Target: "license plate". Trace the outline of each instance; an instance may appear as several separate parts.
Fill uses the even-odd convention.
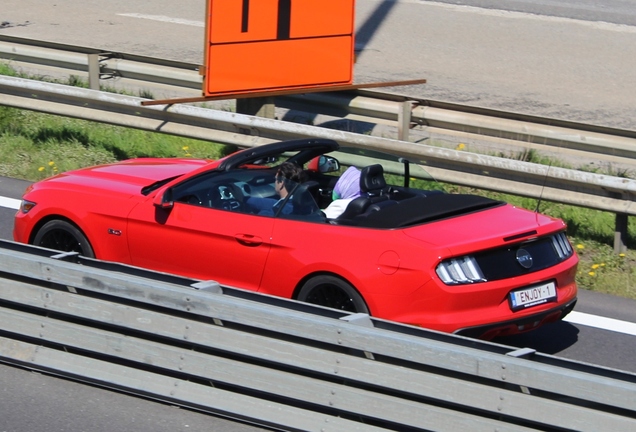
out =
[[[550,282],[511,292],[509,295],[510,305],[512,310],[515,311],[535,306],[549,302],[556,301],[557,297],[556,292],[556,287],[554,282]]]

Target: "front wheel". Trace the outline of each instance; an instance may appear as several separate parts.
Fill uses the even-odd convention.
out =
[[[80,255],[91,258],[95,257],[93,250],[84,234],[75,226],[65,221],[59,220],[53,220],[44,224],[37,233],[33,241],[34,245],[64,252],[78,252]]]
[[[300,290],[296,300],[354,313],[364,313],[369,314],[368,308],[364,300],[354,287],[348,283],[337,277],[329,275],[320,275],[312,278],[305,283]]]

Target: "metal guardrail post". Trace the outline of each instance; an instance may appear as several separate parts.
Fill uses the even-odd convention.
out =
[[[89,88],[93,90],[100,90],[100,75],[99,54],[88,54],[88,66],[89,84]]]
[[[615,227],[614,250],[616,254],[624,253],[627,249],[626,245],[628,230],[628,215],[624,213],[616,213],[615,220]]]
[[[401,103],[400,109],[398,112],[398,139],[401,141],[409,141],[409,133],[411,125],[411,118],[413,105],[413,101],[405,101]]]

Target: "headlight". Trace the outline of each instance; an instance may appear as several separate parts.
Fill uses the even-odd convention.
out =
[[[26,200],[22,200],[20,207],[20,211],[25,214],[29,212],[31,209],[35,207],[36,203],[31,201]]]
[[[444,283],[449,285],[456,284],[468,284],[478,282],[485,282],[486,280],[475,259],[470,256],[455,258],[443,261],[437,266],[436,271],[437,274]]]

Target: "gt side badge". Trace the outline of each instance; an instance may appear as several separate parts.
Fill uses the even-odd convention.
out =
[[[114,235],[117,236],[121,236],[122,233],[121,230],[120,230],[109,228],[108,230],[108,234]]]

